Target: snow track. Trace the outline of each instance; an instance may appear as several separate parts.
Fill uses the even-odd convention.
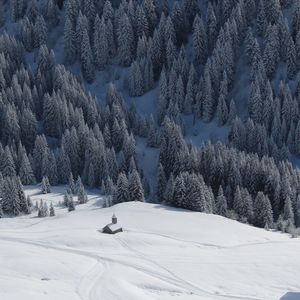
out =
[[[97,300],[100,296],[99,290],[101,286],[101,279],[105,274],[105,270],[109,269],[109,264],[119,264],[132,269],[137,270],[174,286],[179,287],[187,294],[193,294],[200,297],[210,296],[214,296],[220,299],[231,299],[258,300],[263,299],[254,297],[218,294],[209,291],[198,287],[190,282],[179,277],[171,271],[150,259],[146,258],[146,256],[130,247],[125,240],[117,236],[115,238],[125,250],[127,250],[135,255],[137,259],[136,261],[143,260],[148,265],[153,265],[158,271],[152,271],[152,269],[138,264],[131,264],[122,260],[104,256],[100,256],[99,254],[72,248],[66,248],[44,243],[40,241],[30,241],[23,239],[0,236],[0,240],[9,241],[9,242],[25,244],[43,248],[44,249],[58,251],[70,254],[84,256],[95,259],[96,261],[95,265],[85,274],[81,278],[79,285],[76,290],[81,300]]]
[[[89,300],[100,299],[101,295],[98,294],[98,291],[101,286],[101,279],[105,272],[105,268],[107,268],[106,264],[98,260],[94,266],[81,278],[77,291],[78,294],[82,300]]]
[[[187,294],[189,293],[194,294],[198,296],[203,296],[207,295],[212,296],[223,298],[237,299],[254,300],[259,300],[263,298],[252,297],[248,296],[242,296],[219,294],[206,290],[197,286],[192,283],[181,278],[166,268],[154,261],[146,257],[145,255],[130,247],[126,240],[120,236],[116,238],[125,249],[127,249],[133,253],[139,258],[144,260],[148,263],[153,264],[156,268],[160,269],[165,272],[169,275],[169,277],[163,276],[160,273],[159,277],[160,279],[167,280],[171,283],[181,287],[186,290]],[[194,244],[199,245],[198,243],[194,242],[186,241],[178,239],[175,239],[169,236],[163,235],[158,234],[157,236],[162,236],[182,242],[190,243]],[[216,247],[215,245],[204,245],[205,246],[209,246]],[[148,233],[148,234],[157,235],[154,233]]]
[[[24,217],[0,220],[1,267],[0,274],[0,299],[17,300],[22,296],[24,300],[103,300],[172,300],[224,300],[229,299],[252,300],[277,300],[288,291],[300,291],[298,279],[300,275],[300,240],[290,239],[287,235],[265,231],[215,216],[163,209],[157,209],[155,205],[134,203],[123,204],[105,209],[96,209],[92,202],[70,214],[63,210],[57,210],[57,217],[38,220],[31,217]],[[112,213],[116,213],[124,226],[124,232],[116,235],[100,234],[97,230],[109,221]],[[13,280],[17,280],[20,291],[8,285]],[[32,283],[32,291],[28,288]],[[186,223],[191,226],[186,229]]]

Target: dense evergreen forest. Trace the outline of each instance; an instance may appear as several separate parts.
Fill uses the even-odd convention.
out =
[[[290,231],[300,226],[300,172],[294,163],[300,154],[300,2],[295,0],[214,0],[208,1],[186,0],[179,1],[157,0],[67,0],[63,1],[5,0],[0,3],[0,98],[0,171],[1,215],[17,215],[30,212],[30,202],[25,198],[22,186],[43,182],[44,187],[48,185],[67,184],[73,193],[72,183],[77,180],[83,204],[85,200],[83,184],[100,189],[108,198],[107,205],[133,200],[162,202],[173,206],[230,217],[256,226]],[[189,117],[193,119],[193,124],[215,123],[220,128],[228,128],[228,137],[220,141],[207,141],[200,147],[186,138]],[[117,74],[120,69],[126,74],[122,90],[116,85],[118,74],[108,82],[105,99],[99,99],[90,88],[100,75],[113,70]],[[146,150],[155,149],[159,152],[155,180],[151,180],[147,169],[137,155],[141,139],[148,141]],[[134,104],[144,97],[148,97],[152,90],[157,91],[154,110],[155,114],[140,114]],[[58,53],[51,49],[49,37],[56,31],[64,35]]]

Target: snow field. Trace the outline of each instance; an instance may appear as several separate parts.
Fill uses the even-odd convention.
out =
[[[86,204],[77,206],[75,211],[68,213],[67,209],[56,207],[56,216],[38,219],[34,214],[22,217],[2,219],[0,223],[0,235],[1,245],[0,298],[5,300],[28,299],[86,300],[113,299],[244,299],[279,299],[288,292],[300,292],[300,239],[292,239],[287,235],[275,232],[269,232],[217,216],[175,209],[160,205],[131,202],[107,208],[100,208],[102,198],[89,191],[90,201]],[[31,195],[33,202],[41,198],[56,204],[62,200],[64,187],[53,188],[52,194],[40,195],[38,188],[32,187],[25,192]],[[114,235],[101,234],[97,231],[108,223],[114,212],[123,226],[124,232]]]

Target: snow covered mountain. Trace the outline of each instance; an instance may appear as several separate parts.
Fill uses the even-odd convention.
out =
[[[99,208],[102,198],[89,192],[89,202],[77,208],[74,212],[68,214],[67,209],[55,206],[61,200],[64,188],[55,188],[51,194],[47,194],[44,198],[48,203],[53,202],[56,209],[56,216],[42,219],[26,216],[6,219],[0,222],[1,263],[0,280],[0,298],[7,300],[26,299],[30,300],[63,299],[73,300],[158,299],[208,300],[227,299],[253,299],[283,300],[299,299],[300,295],[299,277],[300,273],[300,240],[291,238],[285,234],[271,232],[246,225],[218,216],[182,210],[160,205],[130,202],[103,209]],[[125,232],[114,235],[107,235],[97,231],[110,222],[113,213],[115,213]],[[33,200],[40,200],[39,190],[30,188],[26,193],[31,194]]]
[[[1,247],[0,294],[1,299],[18,299],[22,294],[27,299],[174,299],[299,299],[299,241],[291,238],[299,235],[300,219],[300,57],[300,2],[296,0],[50,0],[0,0],[0,233]],[[122,221],[124,232],[115,236],[105,236],[96,231],[108,222],[114,211]]]

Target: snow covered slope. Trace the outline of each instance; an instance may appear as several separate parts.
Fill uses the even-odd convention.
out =
[[[68,213],[66,209],[56,207],[56,216],[41,219],[30,216],[0,219],[0,262],[0,299],[11,300],[47,300],[78,300],[120,299],[124,300],[165,299],[280,299],[300,299],[300,239],[292,239],[287,235],[259,229],[217,216],[187,211],[182,211],[160,205],[129,202],[105,209],[99,208],[100,198],[90,193],[88,204],[78,206],[74,212]],[[97,231],[109,222],[113,213],[116,214],[125,231],[116,235],[106,235]],[[35,189],[27,191],[35,199],[42,198],[55,203],[63,199],[59,187],[51,194],[40,196]]]

